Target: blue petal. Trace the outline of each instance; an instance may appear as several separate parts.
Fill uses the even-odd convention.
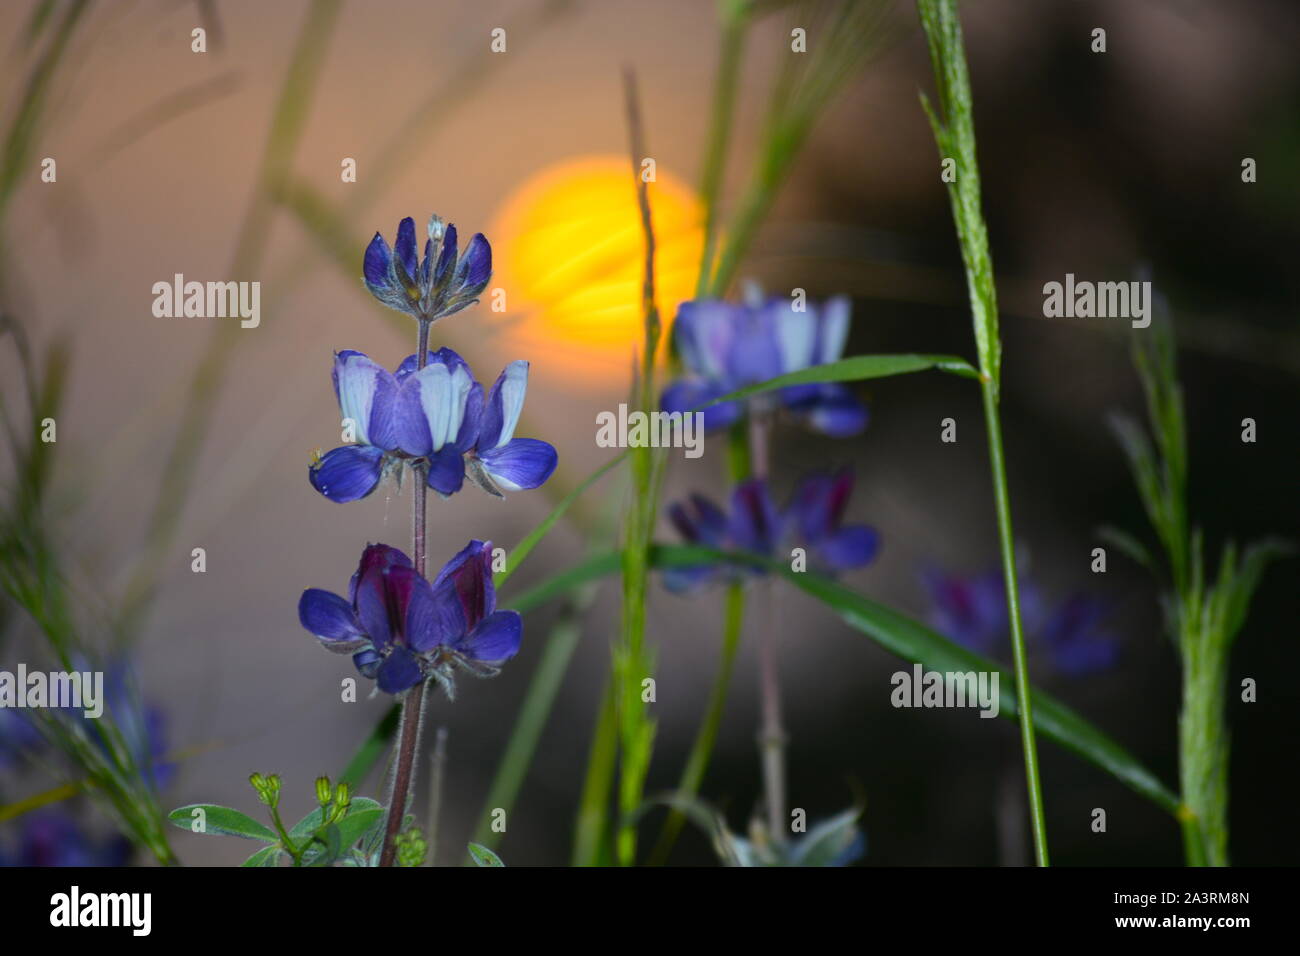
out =
[[[803,411],[812,427],[821,432],[832,437],[849,437],[863,432],[868,422],[868,413],[865,405],[845,387],[835,384],[827,384],[820,387],[818,396],[813,402],[803,403]]]
[[[759,479],[751,479],[740,484],[733,490],[731,502],[730,539],[738,549],[766,555],[774,548],[780,529],[780,516],[771,499],[765,483]]]
[[[363,265],[364,280],[368,288],[377,295],[386,290],[388,282],[389,263],[391,258],[391,254],[388,244],[380,233],[376,232],[366,250]]]
[[[702,566],[669,568],[664,570],[662,577],[665,588],[675,594],[688,594],[699,590],[716,578],[719,572],[719,565],[704,565]]]
[[[503,661],[514,657],[520,647],[522,632],[522,620],[518,612],[505,610],[495,612],[484,618],[467,638],[458,645],[457,650],[470,659],[491,663]]]
[[[492,268],[492,259],[490,245],[482,233],[476,233],[472,238],[464,254],[456,266],[455,285],[463,288],[464,293],[477,295],[490,279]]]
[[[305,629],[322,640],[353,640],[364,636],[351,603],[334,593],[316,588],[304,590],[298,607],[300,622]]]
[[[781,373],[787,373],[800,370],[819,363],[815,359],[819,325],[815,314],[809,311],[796,312],[791,301],[787,299],[777,299],[765,306],[779,349]]]
[[[406,644],[417,652],[426,652],[441,644],[452,644],[464,635],[467,625],[453,586],[447,581],[436,590],[422,579],[413,591],[407,610],[406,627]]]
[[[368,445],[350,445],[336,448],[325,454],[319,462],[309,467],[309,481],[318,492],[336,503],[346,503],[363,498],[370,494],[378,484],[382,473],[384,450]]]
[[[836,361],[842,357],[848,333],[851,310],[851,303],[847,297],[837,296],[822,305],[819,316],[817,344],[814,357],[814,364],[823,364]]]
[[[408,689],[421,682],[424,676],[418,661],[413,654],[399,646],[392,649],[378,669],[377,680],[379,689],[385,693],[396,694]]]
[[[370,680],[375,678],[382,660],[379,654],[371,648],[367,648],[353,655],[353,661],[359,672]]]
[[[835,572],[863,566],[873,560],[879,550],[879,535],[875,529],[862,525],[843,527],[817,544],[817,555],[821,562]]]
[[[728,522],[725,512],[710,500],[699,494],[693,494],[686,505],[675,503],[669,509],[670,520],[685,540],[693,544],[700,544],[710,547],[721,548],[725,543]]]
[[[342,417],[353,421],[356,439],[359,443],[375,445],[389,450],[393,449],[393,420],[398,389],[395,377],[361,352],[346,350],[336,353],[333,374],[333,379]]]
[[[732,341],[726,356],[726,376],[735,385],[740,386],[765,381],[782,373],[781,357],[772,316],[761,308],[741,311],[738,315]]]
[[[441,284],[455,260],[457,255],[457,232],[454,224],[449,224],[446,228],[442,243],[442,247],[434,273],[433,282],[435,287]]]
[[[739,307],[713,299],[681,303],[674,322],[674,340],[678,351],[687,367],[697,375],[711,381],[720,381],[727,375],[728,357],[735,334],[736,318],[739,314]]]
[[[490,542],[472,540],[442,568],[434,581],[434,590],[439,599],[444,599],[444,589],[449,587],[458,601],[468,630],[475,628],[481,620],[495,611],[495,589],[492,578]]]
[[[435,361],[409,378],[403,387],[413,394],[426,421],[432,450],[438,451],[455,442],[460,434],[469,397],[475,383],[464,364],[456,365]]]
[[[509,364],[495,382],[486,400],[483,417],[480,423],[478,447],[483,451],[504,445],[512,439],[526,396],[529,365],[527,361],[519,360]]]
[[[694,379],[684,379],[671,383],[664,391],[661,398],[662,411],[687,413],[696,410],[703,410],[705,430],[710,432],[729,427],[742,417],[745,408],[738,402],[727,402],[700,409],[708,402],[731,390],[721,383],[709,383]]]
[[[502,446],[486,452],[480,451],[478,456],[484,467],[500,487],[506,490],[519,490],[536,488],[546,482],[555,470],[558,462],[557,452],[549,443],[535,439],[517,438]]]
[[[357,615],[362,627],[376,648],[381,650],[391,644],[395,636],[391,623],[388,589],[386,585],[386,571],[378,568],[372,568],[364,573],[357,584],[356,595],[356,605]]]
[[[400,222],[394,247],[394,253],[399,259],[408,276],[413,280],[417,277],[418,258],[415,235],[415,226],[413,218],[407,217]]]
[[[453,447],[447,447],[441,451],[428,456],[428,470],[427,485],[445,497],[457,493],[463,486],[465,470],[463,454]]]

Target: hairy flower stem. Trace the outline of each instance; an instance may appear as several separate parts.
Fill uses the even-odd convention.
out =
[[[400,831],[414,784],[414,773],[424,709],[426,682],[422,682],[409,689],[403,698],[395,767],[384,840],[379,865],[385,867],[393,866],[396,853],[396,838]],[[426,562],[426,510],[427,498],[426,465],[416,463],[413,467],[412,508],[412,558],[415,571],[424,577]],[[417,340],[416,365],[417,371],[426,367],[430,321],[420,319]]]
[[[777,843],[784,842],[786,830],[786,765],[785,752],[786,736],[783,723],[778,665],[776,657],[776,628],[773,622],[775,607],[772,581],[766,577],[759,585],[758,644],[760,679],[761,722],[758,738],[762,767],[765,806],[770,840]],[[753,478],[766,482],[769,469],[769,419],[765,413],[756,409],[751,413],[749,429],[750,470]]]
[[[1183,825],[1187,865],[1227,866],[1228,743],[1223,690],[1226,680],[1227,656],[1225,646],[1198,630],[1183,636],[1183,699],[1179,722],[1180,756],[1180,781],[1186,816],[1191,818],[1190,825]]]

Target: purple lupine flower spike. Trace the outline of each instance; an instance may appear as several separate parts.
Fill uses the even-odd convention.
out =
[[[300,623],[331,651],[351,654],[360,674],[376,680],[379,690],[396,695],[432,676],[452,695],[454,691],[453,672],[457,666],[479,676],[493,676],[500,663],[516,655],[522,635],[522,622],[517,612],[496,610],[492,579],[490,542],[473,541],[443,568],[432,584],[416,572],[403,552],[383,544],[367,546],[351,582],[349,599],[315,587],[304,592],[299,604]]]
[[[456,313],[476,303],[491,277],[491,248],[483,234],[474,234],[463,256],[458,256],[457,230],[435,215],[429,221],[423,259],[418,256],[414,219],[407,217],[399,224],[396,242],[391,249],[381,234],[377,232],[366,250],[363,262],[363,279],[370,292],[385,306],[408,314],[420,321],[433,321]]]

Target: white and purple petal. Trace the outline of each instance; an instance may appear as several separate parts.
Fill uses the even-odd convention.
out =
[[[502,489],[512,491],[536,488],[545,483],[553,473],[558,463],[558,456],[555,448],[548,443],[537,439],[516,438],[504,445],[487,451],[478,451],[478,458],[484,469]]]
[[[526,397],[529,362],[517,359],[506,367],[493,385],[487,398],[479,431],[478,444],[480,452],[504,445],[512,439]]]

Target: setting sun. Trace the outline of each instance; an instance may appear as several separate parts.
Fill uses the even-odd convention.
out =
[[[534,357],[535,366],[566,377],[575,385],[599,386],[626,378],[634,349],[641,339],[640,299],[644,249],[633,179],[627,158],[596,156],[570,160],[539,172],[507,199],[492,230],[497,283],[507,291],[507,312],[501,319],[510,344]],[[657,300],[667,328],[678,304],[692,296],[702,243],[702,209],[694,192],[660,166],[649,190],[657,245],[656,268]]]

